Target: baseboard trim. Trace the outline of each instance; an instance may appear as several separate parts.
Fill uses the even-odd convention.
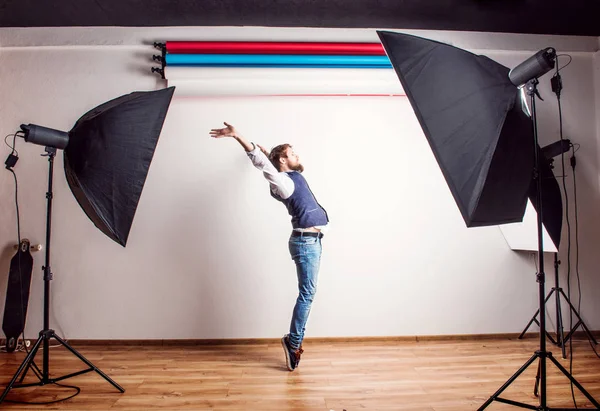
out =
[[[231,339],[68,339],[69,343],[74,345],[103,346],[204,346],[227,345],[252,345],[279,344],[280,338],[235,338]],[[408,343],[434,341],[472,341],[505,339],[514,340],[518,339],[520,333],[500,333],[496,334],[470,334],[448,335],[402,336],[368,336],[346,337],[308,337],[303,341],[307,344],[314,343],[329,343],[333,344],[354,343]],[[587,341],[587,334],[582,331],[574,332],[574,339]],[[528,340],[539,338],[539,332],[530,332],[525,334],[523,339]],[[600,331],[590,331],[596,339],[600,339]]]

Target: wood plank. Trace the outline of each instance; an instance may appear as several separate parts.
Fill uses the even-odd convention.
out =
[[[302,410],[335,411],[363,409],[418,411],[461,411],[477,409],[529,359],[538,347],[537,339],[518,340],[511,338],[436,340],[393,340],[327,341],[307,340],[304,345],[305,353],[299,368],[292,373],[286,371],[283,353],[278,340],[241,344],[159,344],[123,345],[77,344],[77,350],[127,390],[121,394],[94,372],[66,380],[62,384],[79,386],[82,392],[71,400],[50,405],[24,405],[4,403],[2,408],[26,410],[52,409],[131,410],[147,409],[240,410]],[[600,401],[600,361],[586,340],[574,340],[573,374],[595,399]],[[549,406],[573,408],[570,382],[548,361],[547,389]],[[505,392],[501,397],[538,405],[532,391],[538,362],[534,362]],[[30,401],[49,401],[69,396],[74,390],[51,385],[42,387],[12,390],[8,398]],[[84,364],[62,347],[50,349],[50,371],[54,377],[86,368]],[[0,386],[4,388],[24,358],[24,353],[2,353],[0,357]],[[575,387],[575,398],[580,409],[589,409],[591,405]],[[549,344],[549,348],[563,366],[569,369],[569,359],[560,359],[560,349]],[[495,402],[489,410],[514,410],[512,406]],[[36,381],[30,373],[25,381]],[[36,363],[40,366],[42,360],[39,354]]]

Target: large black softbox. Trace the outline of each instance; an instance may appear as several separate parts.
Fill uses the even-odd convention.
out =
[[[510,82],[508,68],[492,60],[443,43],[408,35],[390,32],[377,32],[400,80],[456,202],[468,227],[494,225],[522,221],[528,196],[537,210],[537,188],[533,178],[534,157],[533,126],[531,118],[523,111],[518,88]],[[562,202],[560,189],[548,162],[540,152],[540,170],[544,208],[543,223],[558,249],[562,224]]]
[[[531,358],[477,410],[483,410],[496,401],[523,408],[548,410],[546,390],[546,361],[550,360],[585,396],[599,410],[600,405],[546,349],[546,310],[545,283],[542,224],[546,226],[549,235],[558,249],[562,219],[562,201],[559,187],[549,163],[538,143],[535,106],[538,78],[555,66],[555,50],[551,48],[544,49],[518,66],[512,71],[484,56],[479,56],[445,44],[408,35],[388,32],[377,32],[406,93],[465,221],[468,226],[494,225],[522,221],[528,196],[537,210],[538,269],[537,274],[539,308],[526,329],[535,321],[540,327],[540,345]],[[537,358],[539,362],[534,391],[537,397],[539,388],[539,407],[499,397]],[[510,80],[524,87],[531,99],[532,118],[526,115],[519,102],[519,90]],[[558,252],[555,256],[555,274],[558,288]],[[563,345],[563,357],[565,337],[557,337],[556,345]],[[562,327],[559,314],[557,323],[562,335]],[[560,304],[560,297],[557,293],[556,300]]]
[[[389,32],[378,32],[379,36],[412,106],[455,200],[468,227],[494,225],[522,221],[532,178],[534,162],[532,120],[522,111],[518,89],[508,80],[509,69],[484,56],[480,56],[445,44],[413,36]]]
[[[163,90],[147,92],[136,92],[114,99],[91,110],[79,119],[69,133],[69,142],[64,151],[64,165],[67,181],[75,197],[87,215],[98,228],[109,237],[121,245],[125,246],[140,197],[174,90],[174,86]]]

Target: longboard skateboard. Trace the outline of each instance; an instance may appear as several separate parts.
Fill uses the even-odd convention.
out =
[[[13,352],[16,348],[19,337],[24,330],[30,291],[31,280],[33,265],[33,258],[31,254],[30,243],[28,239],[22,239],[17,251],[11,260],[7,289],[2,328],[6,337],[6,351]]]

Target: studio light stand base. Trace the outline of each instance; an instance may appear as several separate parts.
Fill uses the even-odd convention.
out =
[[[54,330],[49,329],[41,331],[39,336],[29,353],[0,397],[0,405],[4,400],[11,389],[39,386],[43,386],[49,384],[53,384],[60,381],[94,371],[100,375],[122,393],[125,391],[123,388],[109,377],[61,338],[55,334]],[[88,366],[88,369],[83,370],[55,378],[50,378],[48,372],[43,371],[35,364],[34,360],[40,346],[46,346],[52,338],[54,339]],[[35,374],[39,378],[38,382],[24,384],[23,381],[29,371],[32,367],[36,370]],[[43,363],[46,364],[46,358]]]
[[[537,359],[541,359],[538,365],[538,372],[535,383],[534,392],[535,397],[539,397],[540,379],[540,370],[542,362],[547,358],[564,374],[597,409],[600,409],[600,405],[558,361],[554,357],[551,352],[543,351],[536,351],[530,359],[495,393],[477,410],[479,411],[484,410],[494,401],[500,402],[522,408],[545,411],[575,411],[579,408],[555,408],[544,406],[536,406],[499,397],[509,386],[513,382]],[[543,395],[545,396],[545,384],[543,387],[544,391]]]
[[[533,126],[534,150],[534,173],[533,177],[537,187],[536,200],[537,210],[538,265],[540,270],[537,274],[539,307],[538,312],[540,318],[539,345],[539,350],[534,353],[531,358],[490,397],[478,410],[483,410],[495,401],[522,408],[545,411],[558,410],[574,411],[578,408],[551,408],[547,406],[547,389],[546,360],[549,359],[583,394],[593,405],[595,409],[600,410],[600,405],[577,381],[546,349],[546,328],[545,297],[545,280],[543,250],[543,215],[542,186],[540,168],[540,152],[538,142],[535,99],[539,94],[537,90],[538,80],[534,78],[526,83],[526,90],[531,99],[531,114]],[[539,405],[535,406],[499,397],[536,359],[539,360],[534,392],[539,400]]]
[[[49,166],[48,185],[48,190],[46,194],[47,206],[45,264],[42,268],[44,272],[44,327],[29,353],[0,397],[0,404],[3,402],[11,389],[47,385],[93,371],[97,373],[122,393],[126,390],[105,374],[56,334],[54,330],[49,328],[50,301],[50,282],[53,276],[50,265],[51,223],[53,193],[52,191],[54,158],[56,154],[56,147],[46,147],[44,156],[48,157]],[[49,342],[52,338],[86,364],[90,368],[56,378],[50,378],[49,364],[50,348]],[[25,377],[30,369],[34,369],[34,373],[40,381],[33,383],[23,383]],[[35,363],[34,359],[41,345],[42,349],[43,365],[41,370]]]
[[[555,280],[555,285],[545,299],[544,304],[549,301],[553,294],[555,295],[556,311],[556,339],[554,339],[550,333],[546,331],[547,338],[555,345],[562,349],[562,358],[566,358],[566,343],[573,335],[576,330],[581,326],[586,333],[590,341],[597,345],[598,343],[584,322],[580,315],[564,292],[559,286],[559,268],[560,262],[558,259],[558,253],[554,253]],[[578,320],[566,336],[564,334],[564,329],[562,317],[561,302],[561,295],[569,306],[572,313],[574,313]],[[521,334],[519,335],[518,339],[522,339],[529,328],[533,323],[540,324],[537,318],[540,311],[538,309],[529,322]]]

